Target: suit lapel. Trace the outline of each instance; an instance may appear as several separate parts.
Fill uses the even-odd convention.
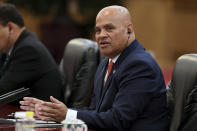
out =
[[[0,65],[0,79],[3,73],[4,68],[5,66],[4,67],[5,63],[4,65],[5,62],[6,56],[7,58],[6,54],[1,54]]]
[[[15,48],[17,45],[15,45],[10,49],[9,53],[5,54],[5,58],[3,62],[3,65],[1,67],[1,72],[2,74],[1,75],[5,72],[3,71],[7,69],[7,66],[9,66],[11,59],[12,56]]]
[[[99,81],[96,83],[98,88],[97,89],[97,93],[99,97],[98,101],[99,100],[97,103],[98,103],[97,106],[98,108],[100,101],[100,100],[102,96],[103,88],[104,84],[104,80],[106,69],[108,64],[108,60],[107,58],[104,62],[103,66],[101,68],[101,72],[99,73],[99,77],[98,75],[96,79]]]
[[[6,58],[7,57],[6,54],[1,54],[0,59],[0,70],[3,66]]]
[[[108,61],[109,61],[108,59],[106,66],[105,65],[105,70],[103,74],[103,79],[102,77],[103,81],[103,84],[102,89],[100,93],[100,99],[98,107],[98,111],[100,107],[105,95],[107,91],[110,86],[110,83],[113,77],[113,75],[115,72],[114,65],[111,72],[105,84],[104,85],[104,80],[106,72],[106,68],[108,67]]]
[[[4,59],[3,57],[3,60],[1,64],[0,71],[1,69],[0,73],[0,77],[1,76],[5,73],[4,72],[6,69],[10,60],[10,56],[9,56],[5,54],[4,58],[5,57]]]

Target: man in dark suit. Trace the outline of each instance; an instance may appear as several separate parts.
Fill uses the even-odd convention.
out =
[[[51,55],[45,47],[36,36],[35,34],[31,33],[25,28],[23,18],[14,6],[10,4],[2,4],[1,2],[0,7],[0,52],[3,53],[0,60],[0,93],[1,95],[10,91],[23,87],[30,88],[31,92],[31,96],[47,101],[49,101],[49,96],[53,96],[58,97],[61,101],[62,97],[61,95],[62,91],[62,85],[61,76],[59,72],[56,64]]]
[[[22,109],[35,111],[38,116],[43,120],[61,121],[67,119],[77,118],[83,120],[88,126],[91,129],[102,131],[169,131],[169,124],[167,115],[166,92],[164,81],[162,73],[158,65],[152,57],[135,38],[134,31],[129,12],[126,8],[119,6],[110,6],[101,10],[96,17],[95,35],[100,51],[106,57],[100,64],[95,75],[94,86],[94,90],[90,106],[85,109],[68,109],[65,105],[54,98],[50,96],[51,102],[46,102],[38,100],[34,98],[24,98],[24,101],[21,101]],[[35,103],[35,105],[30,105],[30,103]]]

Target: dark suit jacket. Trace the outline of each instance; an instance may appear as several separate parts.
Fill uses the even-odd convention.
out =
[[[139,44],[137,40],[136,40],[128,46],[121,54],[114,65],[110,75],[107,81],[104,86],[104,78],[106,70],[108,63],[108,59],[105,59],[99,66],[96,73],[95,77],[94,86],[94,90],[92,99],[90,107],[88,109],[78,110],[77,118],[82,119],[87,124],[89,128],[96,130],[105,131],[103,130],[124,131],[168,131],[169,127],[167,113],[166,92],[165,85],[162,73],[159,67],[155,61],[150,54],[146,52],[142,45]]]
[[[49,96],[53,96],[61,100],[62,100],[62,89],[63,89],[61,77],[56,64],[52,57],[48,51],[45,47],[34,34],[26,30],[24,30],[16,42],[6,63],[3,61],[5,61],[5,57],[1,59],[0,64],[0,94],[3,94],[10,91],[23,87],[30,88],[31,90],[31,96],[44,100],[49,101]]]

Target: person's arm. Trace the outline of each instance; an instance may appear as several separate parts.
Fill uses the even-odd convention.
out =
[[[151,88],[147,85],[151,85],[151,81],[150,83],[145,82],[149,79],[149,77],[143,78],[135,78],[138,79],[134,82],[129,80],[130,79],[124,80],[126,81],[122,83],[122,86],[117,94],[113,104],[112,108],[104,112],[99,112],[95,110],[79,109],[75,109],[78,111],[77,114],[77,118],[83,120],[89,126],[95,128],[100,128],[117,129],[121,127],[125,128],[130,126],[130,123],[134,121],[138,115],[142,112],[145,107],[150,101],[151,97],[151,92],[150,94],[146,91],[142,91],[144,90],[137,92],[133,91],[139,87],[137,86],[147,87],[147,90]],[[52,97],[50,97],[50,98],[52,102],[41,102],[37,108],[37,114],[41,117],[38,117],[42,120],[49,121],[55,121],[60,122],[66,118],[66,116],[68,109],[63,103],[57,100]],[[134,90],[130,89],[130,88],[134,86],[135,86]],[[138,86],[135,85],[137,81],[139,83]],[[144,83],[142,82],[140,81],[144,81]]]

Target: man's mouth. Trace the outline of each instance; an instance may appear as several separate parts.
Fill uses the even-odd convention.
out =
[[[108,46],[109,45],[111,44],[108,42],[104,42],[106,41],[102,42],[99,42],[100,48],[104,48]]]

